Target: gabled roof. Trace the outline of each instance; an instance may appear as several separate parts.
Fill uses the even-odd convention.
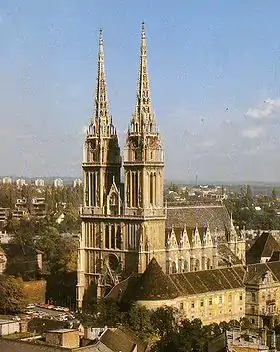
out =
[[[280,246],[279,244],[271,234],[267,232],[263,232],[261,236],[257,238],[255,242],[247,252],[246,255],[246,262],[249,264],[259,263],[261,260],[261,258],[265,257],[270,258],[272,255],[274,251],[280,251]]]
[[[279,261],[280,259],[280,251],[273,251],[273,253],[270,259],[269,258],[269,262]]]
[[[245,277],[244,282],[247,285],[257,285],[259,284],[261,279],[267,272],[271,272],[272,276],[275,281],[280,281],[280,262],[278,261],[276,262],[259,263],[255,264],[247,265],[247,269]]]
[[[108,329],[101,335],[100,340],[102,343],[112,351],[117,352],[121,351],[124,352],[131,352],[136,351],[135,346],[137,346],[137,352],[145,352],[147,348],[147,345],[145,344],[137,337],[127,329],[117,328],[115,329]]]
[[[152,300],[169,299],[177,297],[179,293],[173,282],[170,280],[169,276],[164,273],[154,257],[150,262],[144,273],[143,273],[138,281],[136,281],[133,292],[133,300]]]
[[[204,293],[205,292],[211,292],[229,289],[239,288],[244,286],[243,282],[243,278],[245,273],[243,266],[235,267],[217,269],[198,271],[175,274],[168,275],[171,279],[176,285],[179,291],[181,296]]]
[[[242,264],[242,262],[231,250],[227,245],[223,243],[219,243],[218,246],[219,262],[219,266],[222,266],[230,264],[233,265],[238,265]]]
[[[171,229],[172,227],[179,228],[183,229],[185,225],[189,229],[194,229],[196,226],[201,229],[209,228],[212,234],[217,230],[220,232],[225,232],[230,233],[230,228],[231,222],[229,214],[225,206],[223,205],[201,205],[197,206],[185,206],[181,207],[177,206],[167,208],[166,228]],[[225,236],[219,240],[222,241],[227,241]]]

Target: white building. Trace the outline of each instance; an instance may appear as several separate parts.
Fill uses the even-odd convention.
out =
[[[16,183],[17,187],[21,187],[25,185],[26,185],[26,183],[25,179],[21,178],[20,178],[16,180]]]
[[[11,320],[2,320],[1,318],[0,323],[0,336],[2,336],[16,333],[20,332],[20,326],[19,322]]]
[[[5,184],[11,184],[12,183],[12,179],[9,177],[5,177],[2,179],[2,183]]]
[[[78,186],[81,186],[82,184],[82,180],[78,178],[74,180],[73,185],[74,188]]]
[[[63,187],[63,180],[59,178],[58,178],[54,180],[54,187],[58,188],[59,187]]]
[[[35,186],[38,187],[44,187],[45,183],[44,185],[44,179],[36,179],[35,182]]]

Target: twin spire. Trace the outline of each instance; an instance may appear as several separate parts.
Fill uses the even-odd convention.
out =
[[[97,79],[94,106],[93,118],[91,120],[90,126],[92,134],[100,136],[108,136],[116,135],[116,130],[112,123],[112,118],[109,112],[109,108],[107,90],[106,76],[105,69],[104,51],[103,38],[103,34],[102,29],[100,29],[99,38],[98,64],[97,71]]]
[[[131,122],[132,132],[138,132],[133,130],[134,125],[136,122],[139,126],[139,133],[144,132],[143,129],[153,123],[154,118],[152,110],[150,94],[150,88],[148,70],[147,53],[147,49],[146,36],[144,22],[142,22],[141,38],[140,57],[140,61],[138,77],[137,96],[135,114],[132,118]]]
[[[138,77],[137,94],[136,106],[135,111],[130,122],[129,131],[131,133],[141,133],[145,131],[152,132],[155,126],[154,115],[153,116],[150,95],[150,90],[147,59],[147,48],[145,28],[144,22],[142,22],[140,55],[140,61]],[[95,96],[93,117],[90,124],[90,133],[100,136],[111,136],[116,134],[116,130],[112,123],[112,118],[109,112],[105,67],[104,52],[103,33],[100,29],[99,40],[98,65],[97,74],[97,80]]]

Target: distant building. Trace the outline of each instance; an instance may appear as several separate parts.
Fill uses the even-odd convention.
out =
[[[16,183],[17,187],[21,187],[25,185],[26,185],[26,180],[22,178],[20,178],[16,180]]]
[[[12,179],[9,177],[5,177],[2,179],[2,183],[5,184],[12,184]]]
[[[38,187],[44,187],[45,184],[44,179],[36,179],[35,182],[35,186]]]
[[[46,214],[46,205],[45,198],[43,197],[37,198],[39,197],[36,197],[32,199],[32,204],[31,211],[32,215],[39,217],[44,217]]]
[[[78,178],[79,179],[75,179],[73,183],[73,187],[81,186],[82,184],[82,180]]]
[[[25,209],[17,209],[12,211],[12,219],[19,220],[23,218],[28,218],[29,216],[29,214],[27,210]]]
[[[64,183],[63,185],[63,180],[59,178],[57,178],[56,180],[55,178],[53,185],[54,183],[54,187],[58,188],[59,187],[63,187]]]
[[[25,209],[27,205],[27,201],[26,198],[22,197],[24,198],[18,198],[16,201],[15,208],[18,209]]]
[[[7,208],[0,208],[0,226],[2,226],[2,227],[6,225],[8,218],[9,214],[9,210],[11,209]]]

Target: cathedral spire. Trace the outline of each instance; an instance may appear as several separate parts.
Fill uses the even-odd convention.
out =
[[[97,76],[95,96],[94,102],[94,106],[93,117],[91,123],[94,126],[93,131],[94,134],[104,135],[110,135],[115,132],[115,130],[112,125],[112,119],[109,113],[109,108],[107,91],[107,87],[105,69],[104,51],[103,36],[103,32],[100,28],[99,37],[99,46],[98,59]]]
[[[147,47],[146,38],[145,25],[142,21],[141,37],[140,56],[140,61],[138,77],[137,92],[137,96],[135,114],[132,119],[131,123],[133,132],[143,132],[149,128],[154,127],[154,117],[151,104],[150,91],[150,87],[148,71],[147,54]],[[134,124],[136,124],[136,131],[133,131],[135,128]]]

